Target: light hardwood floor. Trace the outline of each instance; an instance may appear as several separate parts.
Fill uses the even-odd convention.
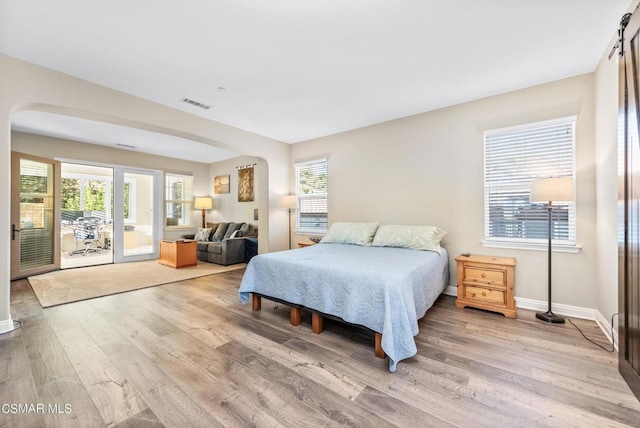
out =
[[[264,300],[262,312],[255,313],[238,301],[237,290],[243,271],[235,271],[42,310],[25,280],[12,283],[12,311],[25,324],[21,330],[0,337],[0,404],[59,404],[62,411],[70,404],[71,413],[0,414],[0,426],[99,427],[103,426],[158,427],[272,426],[313,427],[344,425],[370,427],[397,426],[524,427],[547,426],[576,427],[640,426],[640,405],[617,373],[617,355],[605,352],[584,340],[571,325],[547,325],[535,320],[532,311],[519,310],[517,320],[474,309],[454,309],[454,299],[443,295],[422,321],[417,339],[418,355],[399,364],[397,373],[389,373],[387,362],[373,356],[373,333],[325,320],[325,331],[319,335],[312,334],[310,315],[305,313],[301,327],[291,327],[287,307]],[[575,320],[587,334],[605,345],[606,340],[594,322]]]

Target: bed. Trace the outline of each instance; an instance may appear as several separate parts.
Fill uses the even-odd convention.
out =
[[[440,247],[438,251],[422,251],[404,248],[379,247],[334,243],[322,243],[294,250],[258,255],[248,265],[239,289],[239,297],[242,303],[248,303],[252,297],[254,311],[260,309],[260,296],[291,305],[291,324],[300,324],[301,310],[310,310],[313,315],[312,321],[314,333],[322,331],[322,315],[338,318],[349,323],[363,326],[376,333],[376,356],[389,356],[389,371],[395,371],[398,362],[417,354],[414,338],[418,333],[418,320],[422,318],[449,283],[448,257],[446,250]]]

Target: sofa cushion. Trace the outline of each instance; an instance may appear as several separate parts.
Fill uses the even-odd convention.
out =
[[[230,238],[234,232],[240,229],[244,223],[230,223],[224,236],[223,240],[226,239]]]
[[[208,249],[209,242],[199,241],[197,243],[196,241],[197,251],[202,251],[206,252]]]
[[[206,227],[211,229],[211,233],[210,234],[209,239],[210,241],[216,231],[220,223],[213,223],[207,222],[206,225]]]
[[[228,228],[230,223],[220,223],[214,234],[212,236],[210,240],[213,242],[218,242],[222,241]]]
[[[215,242],[213,243],[209,243],[207,248],[207,252],[209,253],[220,254],[222,253],[222,243],[220,242]]]

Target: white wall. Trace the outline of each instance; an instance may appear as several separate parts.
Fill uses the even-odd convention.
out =
[[[608,321],[613,313],[618,312],[618,249],[617,236],[618,178],[618,153],[617,146],[618,130],[617,126],[618,112],[618,64],[617,55],[610,61],[604,56],[595,72],[596,117],[595,126],[596,189],[597,209],[597,282],[598,302],[597,309]]]
[[[577,240],[582,249],[578,254],[554,253],[554,302],[595,309],[597,302],[595,179],[593,122],[594,118],[593,73],[579,76],[422,114],[293,145],[291,156],[292,161],[328,156],[329,174],[329,222],[344,221],[377,221],[385,223],[438,225],[449,232],[444,243],[450,254],[452,285],[456,282],[455,256],[463,252],[515,257],[517,261],[516,274],[516,296],[543,301],[547,300],[547,252],[485,248],[480,244],[484,237],[483,178],[483,131],[577,114],[576,132],[577,192]]]
[[[262,161],[255,157],[244,156],[210,164],[209,169],[210,193],[214,201],[214,208],[207,217],[208,221],[217,222],[245,222],[257,225],[258,221],[254,220],[254,209],[259,209],[259,201],[263,196],[262,190],[260,185],[261,181],[261,170],[267,166]],[[254,202],[238,202],[238,171],[237,167],[256,164],[254,167]],[[213,189],[213,183],[215,176],[220,176],[223,175],[230,175],[230,193],[215,195]]]
[[[286,224],[279,205],[280,196],[288,191],[289,183],[288,171],[289,157],[289,146],[278,141],[155,103],[0,54],[0,194],[5,203],[0,205],[0,224],[10,225],[10,185],[11,115],[19,110],[35,110],[63,114],[169,134],[232,150],[242,155],[262,157],[268,165],[268,196],[260,200],[261,218],[259,222],[261,234],[260,252],[287,248]],[[12,325],[9,309],[10,293],[9,269],[10,239],[10,229],[0,227],[0,332],[10,329]]]

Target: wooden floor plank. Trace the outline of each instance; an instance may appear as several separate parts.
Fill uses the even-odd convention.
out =
[[[301,326],[290,326],[288,307],[265,300],[259,313],[239,303],[237,292],[243,271],[233,271],[42,310],[26,281],[17,281],[11,284],[12,313],[25,324],[22,329],[0,338],[0,402],[72,404],[73,414],[0,414],[0,427],[85,426],[149,427],[218,426],[440,426],[475,427],[512,426],[542,427],[553,426],[640,426],[640,405],[617,372],[617,355],[605,352],[585,340],[572,325],[553,326],[537,321],[533,311],[519,310],[517,320],[470,308],[455,309],[452,297],[442,296],[419,323],[418,355],[399,363],[396,373],[388,372],[388,362],[374,357],[372,332],[326,319],[323,334],[312,334],[310,313],[303,312]],[[607,340],[593,321],[574,320],[584,333],[606,346]]]

